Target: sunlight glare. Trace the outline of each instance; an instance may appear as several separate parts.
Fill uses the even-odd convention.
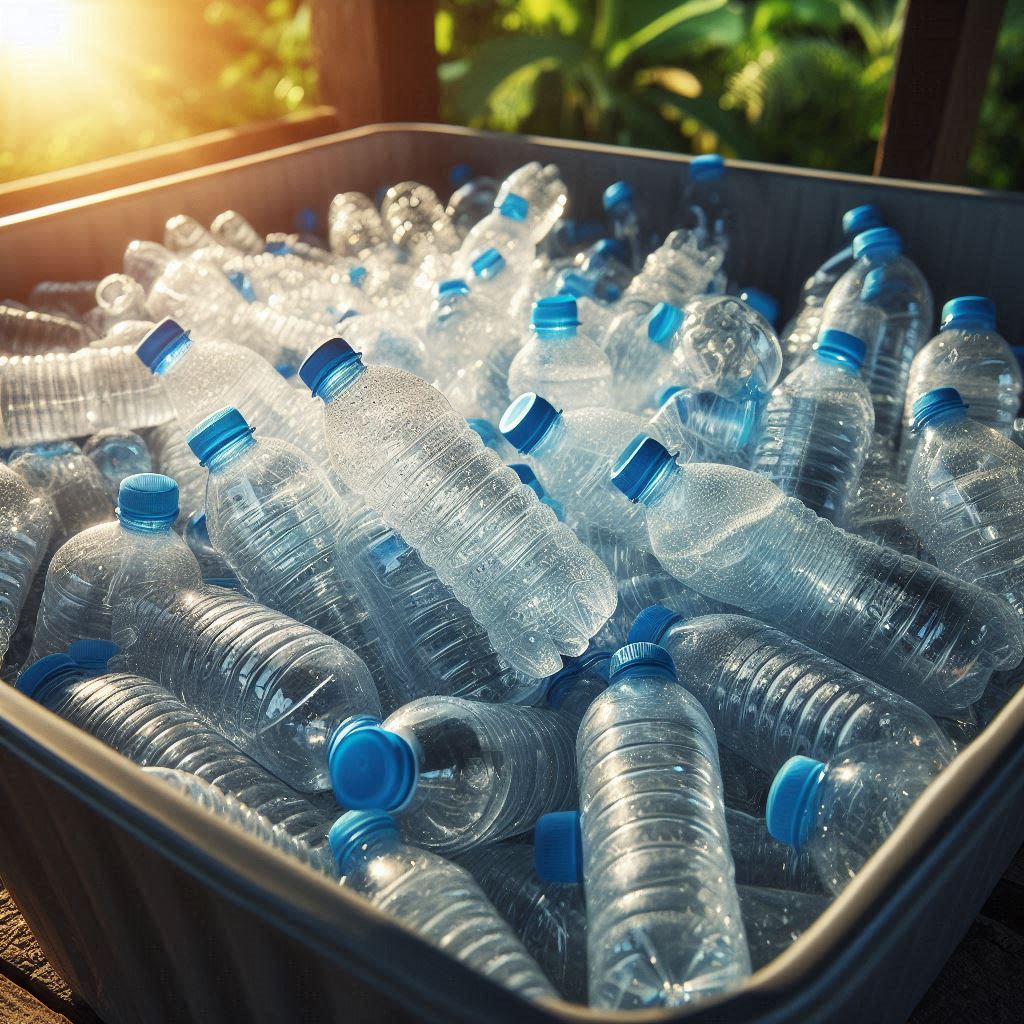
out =
[[[71,41],[74,0],[0,0],[0,48],[7,50],[14,59],[25,58],[36,60],[42,57],[55,57]]]

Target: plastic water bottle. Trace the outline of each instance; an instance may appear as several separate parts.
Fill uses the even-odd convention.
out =
[[[330,737],[341,722],[357,714],[380,714],[379,698],[367,668],[353,652],[323,634],[244,597],[218,588],[207,587],[170,593],[150,593],[115,611],[113,631],[124,651],[124,668],[159,682],[248,755],[298,791],[314,792],[330,788],[326,752]]]
[[[165,223],[163,244],[173,252],[187,253],[206,246],[216,245],[217,241],[209,231],[193,217],[185,214],[179,214],[171,217]]]
[[[478,847],[458,855],[457,862],[471,873],[501,916],[510,924],[521,941],[565,999],[585,1004],[587,991],[586,950],[586,914],[581,885],[542,881],[534,870],[533,846],[525,843],[508,842]]]
[[[92,434],[81,450],[94,464],[106,482],[108,495],[112,501],[116,500],[121,481],[129,476],[153,471],[152,459],[146,441],[139,435],[131,431],[115,428],[111,428]]]
[[[697,296],[721,292],[725,286],[722,268],[725,252],[717,247],[703,248],[697,233],[679,229],[670,233],[660,247],[648,256],[640,273],[634,277],[622,295],[621,302],[624,311],[638,304],[646,304],[648,309],[662,300],[681,307]]]
[[[866,352],[863,340],[833,329],[822,333],[814,358],[801,365],[775,389],[761,416],[759,437],[750,468],[772,480],[784,494],[800,499],[807,507],[833,523],[842,523],[847,502],[855,491],[871,442],[875,415],[869,390],[859,376]]]
[[[1018,664],[1024,656],[1024,639],[1019,618],[1004,602],[929,565],[853,536],[819,517],[794,498],[788,498],[766,477],[734,467],[701,463],[679,466],[661,444],[643,437],[625,452],[612,478],[624,493],[644,504],[654,553],[669,572],[698,591],[773,623],[870,678],[892,687],[928,712],[947,713],[969,705],[979,697],[993,671]]]
[[[939,387],[955,387],[971,411],[971,419],[1011,437],[1024,383],[1019,365],[1012,351],[995,327],[995,308],[991,300],[980,296],[963,296],[949,301],[943,306],[940,332],[917,353],[912,362],[904,410],[900,454],[901,476],[906,476],[919,435],[913,430],[913,404],[925,394]]]
[[[684,225],[692,231],[701,248],[712,249],[727,253],[734,241],[735,226],[725,201],[722,190],[726,167],[724,159],[718,154],[705,154],[690,159],[687,180],[683,195]]]
[[[730,400],[709,391],[698,391],[673,385],[663,390],[656,400],[657,410],[647,424],[646,431],[670,450],[679,453],[690,453],[686,461],[716,462],[747,467],[765,404],[759,399]]]
[[[158,472],[175,480],[179,488],[179,515],[178,524],[182,525],[195,515],[202,513],[205,507],[207,472],[196,460],[187,443],[184,431],[176,418],[147,432],[148,443],[155,468]]]
[[[534,243],[539,245],[563,214],[568,201],[568,189],[562,179],[560,169],[554,164],[542,165],[538,162],[530,162],[513,171],[501,184],[495,199],[495,206],[500,206],[511,193],[525,199],[528,205],[526,223],[531,232]]]
[[[505,463],[511,463],[517,456],[515,449],[507,442],[495,423],[485,418],[467,418],[467,423],[474,432],[478,435],[485,446],[496,453]]]
[[[358,594],[349,569],[338,550],[347,511],[324,473],[296,447],[273,437],[259,440],[239,410],[228,407],[205,419],[187,437],[195,457],[209,470],[206,501],[207,527],[215,548],[221,552],[248,593],[269,607],[317,629],[355,651],[370,670],[387,703],[392,700],[377,631]]]
[[[613,387],[618,407],[638,412],[648,409],[655,404],[655,399],[674,378],[673,347],[684,318],[683,310],[664,301],[654,306],[649,312],[642,306],[635,312],[636,330],[632,336],[624,329],[611,330],[606,336],[606,352],[613,372]]]
[[[743,286],[736,289],[737,296],[763,318],[772,327],[773,331],[777,331],[779,316],[779,302],[773,295],[753,286]]]
[[[327,754],[335,795],[341,806],[354,809],[378,808],[394,812],[404,836],[424,847],[450,853],[528,832],[540,815],[576,805],[576,779],[573,767],[574,731],[568,718],[551,709],[475,702],[452,697],[432,696],[411,701],[383,721],[366,715],[352,717],[333,734]]]
[[[330,830],[329,839],[346,887],[364,896],[381,912],[392,915],[427,942],[499,984],[528,999],[557,998],[556,993],[548,979],[466,869],[439,856],[402,841],[391,815],[378,811],[356,811],[343,814]]]
[[[896,231],[885,227],[867,230],[854,238],[853,251],[856,262],[840,279],[829,294],[822,312],[822,327],[844,330],[868,341],[868,351],[863,375],[871,392],[875,408],[875,429],[883,437],[894,441],[898,436],[911,362],[930,336],[934,313],[931,291],[919,269],[902,252],[902,239]],[[863,332],[863,323],[858,320],[864,305],[875,305],[882,315],[881,329],[876,342]]]
[[[476,259],[490,249],[497,249],[515,277],[523,277],[528,273],[534,259],[536,249],[527,220],[529,203],[522,197],[511,193],[483,219],[468,232],[453,260],[452,271],[455,276],[467,275]]]
[[[562,669],[547,679],[544,705],[559,712],[577,730],[584,715],[596,697],[607,689],[612,652],[608,650],[592,650],[577,658],[567,659]]]
[[[453,189],[446,208],[446,212],[460,238],[465,238],[469,231],[492,211],[499,186],[498,180],[485,176],[474,176],[471,168],[465,162],[453,166],[449,174],[449,181]]]
[[[920,437],[907,480],[907,492],[914,526],[943,569],[1002,597],[1023,617],[1024,611],[1024,450],[998,431],[968,417],[965,404],[956,388],[944,387],[927,392],[914,404],[914,428]]]
[[[629,254],[629,262],[634,272],[640,271],[647,252],[642,221],[631,186],[626,181],[617,181],[606,188],[602,196],[602,204],[615,239],[625,246]]]
[[[896,827],[911,806],[944,766],[923,753],[879,744],[848,749],[832,761],[824,762],[803,756],[792,757],[780,770],[772,785],[767,812],[768,827],[775,838],[809,854],[823,882],[833,893],[839,893]]]
[[[772,961],[801,936],[830,905],[830,899],[823,895],[752,886],[739,885],[738,890],[741,910],[750,953],[752,969],[756,971]]]
[[[157,474],[143,474],[124,479],[118,495],[117,522],[103,523],[75,535],[54,554],[47,572],[30,661],[65,650],[75,639],[110,640],[113,608],[133,595],[155,588],[169,592],[200,585],[201,577],[198,564],[185,542],[170,529],[178,515],[178,490],[173,480]]]
[[[313,352],[299,373],[312,392],[323,400],[327,442],[339,475],[412,546],[488,630],[495,652],[523,671],[541,678],[560,667],[560,654],[578,655],[615,608],[614,584],[606,569],[498,459],[433,387],[420,379],[396,369],[364,366],[344,340],[333,339]]]
[[[387,244],[388,233],[371,199],[362,193],[349,192],[336,195],[330,205],[328,215],[329,240],[332,251],[339,255],[359,258]]]
[[[149,776],[160,780],[207,813],[231,824],[288,856],[332,878],[339,878],[339,871],[328,842],[311,845],[297,838],[227,792],[187,771],[157,767],[147,767],[142,770]]]
[[[791,846],[776,839],[770,834],[763,816],[754,816],[727,806],[725,811],[730,847],[736,869],[736,879],[740,886],[756,886],[802,892],[821,893],[824,889],[807,852],[800,853]]]
[[[41,281],[32,288],[27,299],[27,307],[40,312],[75,319],[81,319],[93,308],[97,283],[95,279],[78,281]]]
[[[565,522],[565,511],[561,503],[548,495],[531,467],[525,463],[508,463],[508,468],[512,470],[522,482],[533,490],[541,502],[551,508],[560,522]],[[581,537],[587,546],[593,548],[585,539]]]
[[[19,308],[6,302],[0,304],[0,356],[30,356],[43,353],[64,352],[73,352],[88,346],[93,337],[93,332],[84,324],[66,316]]]
[[[494,305],[507,309],[511,307],[522,282],[498,248],[492,247],[483,250],[476,255],[468,266],[467,275],[474,291],[480,294]],[[529,268],[523,274],[528,274]]]
[[[90,347],[99,348],[113,348],[128,347],[134,351],[138,344],[153,327],[154,323],[148,319],[124,321],[113,325],[107,333],[90,343]]]
[[[461,278],[452,278],[437,284],[424,329],[424,336],[434,360],[436,376],[446,391],[454,382],[460,371],[468,372],[474,361],[480,358],[492,335],[494,309]],[[475,414],[475,405],[468,414]]]
[[[936,722],[917,706],[772,627],[741,615],[711,615],[688,620],[666,608],[654,606],[640,613],[630,633],[629,642],[654,642],[668,649],[683,684],[698,699],[714,724],[718,740],[766,772],[773,773],[791,756],[800,752],[826,761],[848,747],[873,742],[933,750],[936,757],[951,760],[954,752]]]
[[[225,246],[234,248],[246,253],[257,254],[264,252],[266,241],[255,229],[243,215],[232,209],[228,209],[217,215],[211,223],[210,232],[216,241]]]
[[[580,408],[608,406],[610,402],[611,368],[607,356],[590,338],[580,332],[576,301],[570,296],[561,295],[536,301],[531,318],[531,333],[511,362],[508,377],[509,393],[533,392],[544,395],[552,404],[564,410]]]
[[[738,984],[750,970],[728,842],[714,730],[703,709],[677,682],[668,653],[656,645],[636,644],[620,649],[611,660],[608,689],[591,704],[580,727],[577,746],[584,874],[588,921],[589,1002],[595,1007],[626,1009],[684,1005]]]
[[[516,398],[502,416],[499,426],[506,439],[534,465],[546,491],[562,504],[570,524],[582,523],[615,531],[634,545],[647,546],[648,541],[642,508],[627,500],[611,483],[611,469],[624,446],[644,428],[644,421],[639,416],[606,408],[582,408],[560,413],[547,399],[529,392]]]
[[[615,302],[621,296],[632,280],[634,273],[629,264],[629,255],[627,247],[617,240],[606,238],[597,241],[574,258],[573,265],[577,273],[592,284],[595,298],[599,297],[605,302]]]
[[[390,187],[382,201],[380,211],[382,221],[390,231],[392,241],[410,254],[412,259],[421,260],[429,255],[454,253],[459,247],[460,239],[449,219],[444,206],[430,187],[414,181],[405,181]]]
[[[188,517],[183,533],[183,537],[199,564],[204,584],[241,591],[243,588],[234,571],[222,554],[218,551],[210,539],[205,512]]]
[[[69,355],[59,354],[25,357],[0,357],[0,443],[10,446],[88,435],[106,427],[135,428],[163,423],[172,414],[159,387],[138,363],[131,349],[123,348],[87,348]]]
[[[208,726],[160,684],[133,674],[108,673],[79,663],[65,654],[53,654],[34,662],[19,675],[16,687],[51,711],[84,730],[140,765],[185,770],[230,794],[292,836],[311,843],[322,841],[327,825],[324,817],[310,802],[276,778]],[[112,645],[105,644],[109,657]]]
[[[87,315],[87,321],[99,335],[105,335],[115,326],[120,323],[146,319],[146,292],[138,282],[124,273],[114,273],[103,278],[96,287],[95,293],[96,307]]]
[[[23,477],[6,466],[0,465],[0,506],[5,510],[0,525],[0,662],[6,655],[37,572],[44,558],[57,523],[55,511],[49,499],[31,486]]]
[[[394,315],[384,312],[367,314],[357,314],[346,316],[343,322],[343,329],[350,344],[360,352],[365,362],[378,364],[406,370],[428,380],[434,379],[433,360],[423,339],[418,332],[407,327]]]

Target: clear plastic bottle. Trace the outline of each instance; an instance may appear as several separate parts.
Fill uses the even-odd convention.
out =
[[[568,189],[562,179],[560,169],[554,164],[542,165],[538,162],[530,162],[513,171],[501,184],[495,198],[495,205],[499,207],[510,194],[515,194],[527,201],[528,207],[526,222],[531,232],[534,243],[539,245],[563,214],[568,201]]]
[[[265,246],[265,238],[257,232],[243,215],[232,209],[228,209],[217,215],[211,223],[210,232],[217,242],[225,246],[237,249],[242,252],[253,254],[263,253]]]
[[[683,684],[701,703],[715,727],[718,740],[767,772],[774,773],[790,757],[800,752],[826,761],[848,747],[871,743],[932,749],[937,759],[951,760],[954,752],[935,720],[914,704],[788,636],[780,630],[742,615],[710,615],[687,620],[668,609],[654,606],[641,613],[630,632],[629,642],[653,642],[668,649]]]
[[[352,579],[351,569],[338,550],[347,511],[325,474],[295,446],[275,438],[259,440],[239,410],[228,407],[203,420],[188,436],[188,444],[209,473],[206,497],[207,526],[213,545],[222,553],[246,591],[264,604],[328,635],[354,651],[368,667],[387,704],[393,699],[377,631]]]
[[[758,442],[749,468],[770,478],[784,494],[800,499],[807,507],[832,523],[842,523],[849,496],[855,493],[872,438],[874,414],[870,392],[859,376],[866,350],[863,340],[836,330],[823,331],[814,358],[801,365],[774,390],[761,417]]]
[[[345,256],[361,257],[387,243],[388,233],[371,199],[362,193],[350,192],[336,195],[330,205],[328,215],[328,226],[330,246],[335,253]]]
[[[310,843],[322,842],[328,822],[305,798],[284,784],[202,721],[162,685],[132,674],[113,673],[81,664],[64,654],[53,654],[33,663],[18,676],[17,689],[140,765],[188,771],[236,798],[290,835]]]
[[[126,274],[115,273],[106,276],[98,283],[95,290],[96,308],[92,310],[88,316],[88,321],[100,336],[106,335],[116,324],[146,319],[146,293],[140,283]]]
[[[779,302],[773,295],[753,286],[743,286],[736,289],[737,296],[765,320],[771,326],[773,330],[777,331],[779,315]]]
[[[51,537],[57,525],[56,513],[48,497],[40,493],[9,467],[0,465],[0,506],[4,511],[0,524],[0,662],[6,655],[37,573],[47,552]]]
[[[129,476],[153,471],[152,459],[146,442],[139,434],[119,428],[109,428],[92,435],[84,444],[82,451],[93,463],[105,481],[111,502],[115,501],[122,480]]]
[[[500,914],[512,927],[527,949],[564,998],[585,1005],[587,994],[586,945],[586,913],[580,885],[543,881],[536,875],[532,845],[526,843],[506,842],[474,848],[457,856],[456,861],[470,872]]]
[[[485,176],[474,176],[471,168],[466,163],[460,163],[453,166],[449,174],[449,181],[453,189],[446,208],[447,214],[460,238],[465,238],[469,231],[492,211],[499,184],[495,179]]]
[[[610,663],[613,652],[608,650],[592,650],[577,658],[567,659],[562,669],[545,681],[546,691],[544,706],[556,710],[572,724],[573,730],[577,730],[584,715],[597,696],[604,692],[608,685]]]
[[[576,300],[570,296],[560,295],[539,300],[534,305],[531,320],[531,334],[514,357],[509,368],[508,387],[511,394],[530,392],[544,395],[555,406],[564,410],[610,405],[611,367],[607,356],[589,337],[580,333]]]
[[[1019,618],[1006,603],[929,565],[858,538],[821,519],[795,499],[784,496],[768,478],[734,467],[700,463],[679,466],[659,442],[641,437],[623,456],[612,478],[624,493],[647,506],[647,522],[654,552],[666,570],[701,592],[775,624],[870,678],[894,688],[928,712],[945,713],[965,707],[978,699],[993,672],[1019,663],[1024,655],[1024,635]]]
[[[430,187],[416,181],[404,181],[389,188],[381,203],[380,214],[383,222],[389,230],[393,242],[408,252],[415,261],[429,256],[451,254],[459,249],[460,239],[448,217],[444,206]]]
[[[55,553],[48,569],[30,660],[63,651],[76,639],[110,640],[114,606],[151,588],[172,592],[201,584],[199,565],[185,543],[170,529],[178,514],[178,489],[173,480],[157,474],[142,474],[123,480],[119,493],[116,522],[102,523],[74,536]]]
[[[903,427],[900,440],[900,476],[905,477],[916,447],[918,435],[913,429],[913,404],[926,393],[940,387],[955,387],[971,411],[971,419],[1011,438],[1024,384],[1020,367],[1009,345],[996,331],[995,308],[991,300],[981,296],[963,296],[949,301],[943,306],[940,330],[915,356],[911,368],[903,415]]]
[[[1005,599],[1019,615],[1024,616],[1024,450],[995,429],[970,419],[958,389],[943,387],[925,393],[914,405],[914,428],[920,437],[907,479],[907,492],[913,525],[942,568]]]
[[[31,290],[27,299],[29,308],[45,313],[79,320],[93,308],[98,281],[92,280],[80,281],[40,281]]]
[[[307,386],[324,401],[325,430],[335,466],[342,479],[405,538],[488,630],[494,651],[520,670],[541,678],[558,669],[561,654],[579,655],[615,608],[614,584],[606,569],[497,457],[432,386],[400,369],[364,366],[345,341],[335,338],[313,352],[299,372]]]
[[[424,847],[450,853],[525,833],[543,813],[576,806],[576,777],[573,765],[574,731],[568,718],[551,709],[475,702],[452,697],[432,696],[415,699],[381,722],[370,716],[351,717],[332,737],[328,757],[335,795],[340,805],[352,809],[379,808],[394,812],[404,836]]]
[[[199,464],[188,446],[184,431],[175,417],[167,422],[147,432],[148,442],[156,471],[177,481],[179,489],[179,512],[178,525],[182,526],[192,517],[204,511],[207,473]]]
[[[740,913],[727,834],[714,730],[700,704],[678,684],[667,652],[654,644],[636,644],[620,649],[611,661],[608,689],[591,704],[580,727],[577,745],[584,874],[587,907],[590,1005],[608,1009],[633,1009],[684,1005],[738,985],[751,971]]]
[[[725,160],[718,154],[705,154],[692,158],[689,163],[687,179],[682,199],[684,226],[691,231],[702,249],[713,249],[725,254],[735,247],[735,225],[723,193],[726,165]]]
[[[915,752],[904,747],[869,745],[849,749],[827,763],[803,756],[792,757],[779,771],[773,783],[767,809],[767,825],[773,837],[809,854],[823,883],[834,893],[839,893],[900,822],[908,810],[944,766],[927,756],[927,751]]]
[[[754,816],[727,806],[725,811],[731,853],[734,861],[737,881],[741,887],[745,885],[821,894],[823,885],[808,854],[797,852],[793,847],[774,838],[768,830],[763,815]]]
[[[616,330],[607,336],[606,352],[612,367],[614,395],[619,408],[640,412],[654,406],[656,397],[673,379],[673,359],[672,348],[685,316],[679,307],[665,302],[656,304],[648,313],[641,307],[637,312],[637,332],[631,337],[626,330]]]
[[[783,952],[807,930],[828,907],[831,901],[827,896],[779,889],[739,885],[738,890],[742,915],[750,953],[752,969],[756,971],[772,961]]]
[[[69,355],[59,354],[25,357],[0,357],[0,443],[10,446],[85,436],[107,427],[135,428],[159,424],[170,418],[171,410],[159,386],[138,362],[130,348],[90,348]]]
[[[646,431],[670,450],[679,453],[691,453],[686,457],[688,461],[715,462],[746,467],[750,459],[751,451],[765,403],[760,399],[730,400],[709,391],[698,391],[673,385],[663,390],[656,400],[657,410],[647,424]]]
[[[536,247],[527,223],[528,203],[523,197],[510,193],[493,211],[471,229],[465,237],[454,257],[451,269],[454,276],[464,276],[469,274],[473,262],[487,250],[497,249],[511,270],[514,277],[521,278],[527,274],[534,260]]]
[[[241,596],[212,586],[169,593],[151,592],[116,609],[112,629],[123,651],[123,667],[160,683],[248,755],[299,792],[315,792],[331,788],[326,753],[330,738],[340,723],[357,714],[380,714],[379,698],[367,668],[352,651],[318,631]]]
[[[188,517],[183,533],[183,537],[199,564],[204,584],[241,591],[243,588],[234,571],[225,558],[216,548],[209,535],[205,511]]]
[[[163,244],[173,252],[187,253],[206,246],[216,245],[217,241],[211,233],[194,218],[186,214],[179,214],[171,217],[165,223]]]
[[[625,246],[629,254],[629,261],[634,273],[640,271],[648,249],[646,242],[644,228],[631,186],[626,181],[616,181],[605,189],[602,196],[602,203],[606,218],[611,226],[614,238]]]
[[[649,309],[662,300],[681,307],[697,296],[722,292],[724,284],[722,269],[725,253],[717,247],[703,248],[697,233],[686,230],[677,230],[670,233],[660,247],[648,256],[640,273],[635,276],[623,293],[620,301],[623,312],[644,304]]]
[[[84,324],[67,316],[20,308],[7,303],[0,303],[0,357],[28,357],[39,354],[77,351],[89,345],[94,336],[93,331]]]
[[[148,767],[143,769],[146,774],[160,780],[212,816],[228,822],[252,836],[321,873],[335,879],[339,878],[339,870],[329,845],[325,841],[313,846],[297,838],[230,794],[188,771],[158,767]]]
[[[465,868],[402,840],[390,815],[379,811],[348,811],[332,826],[329,837],[345,886],[367,898],[379,911],[393,916],[423,939],[493,981],[528,999],[557,998],[554,988],[512,930]]]
[[[415,374],[427,380],[432,380],[435,376],[432,358],[423,339],[418,332],[407,327],[394,315],[384,312],[354,314],[345,318],[340,328],[344,331],[347,341],[359,351],[366,362],[399,368]]]

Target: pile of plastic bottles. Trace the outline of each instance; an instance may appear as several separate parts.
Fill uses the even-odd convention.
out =
[[[427,185],[403,181],[375,202],[356,192],[332,200],[324,233],[261,234],[239,212],[225,211],[207,228],[183,213],[167,222],[164,242],[131,241],[121,271],[96,282],[41,282],[26,302],[0,305],[0,507],[0,647],[5,677],[41,705],[94,735],[205,809],[335,880],[465,964],[529,999],[563,998],[604,1008],[674,1007],[731,989],[794,942],[874,854],[917,798],[1014,693],[1024,649],[1024,451],[1018,444],[1022,373],[987,298],[951,297],[935,334],[932,292],[882,210],[860,205],[842,219],[848,244],[811,275],[778,334],[776,300],[729,277],[740,240],[731,227],[724,162],[705,156],[691,162],[676,223],[653,222],[624,181],[605,190],[603,223],[574,222],[558,167],[527,164],[499,182],[458,168],[459,185],[446,206]]]

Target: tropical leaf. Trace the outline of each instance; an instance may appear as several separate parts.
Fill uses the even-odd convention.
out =
[[[606,62],[609,68],[616,68],[630,60],[641,59],[648,61],[667,60],[678,56],[683,47],[710,49],[735,45],[742,39],[745,30],[742,8],[729,0],[687,0],[687,2],[672,5],[670,9],[611,46],[607,51]]]

